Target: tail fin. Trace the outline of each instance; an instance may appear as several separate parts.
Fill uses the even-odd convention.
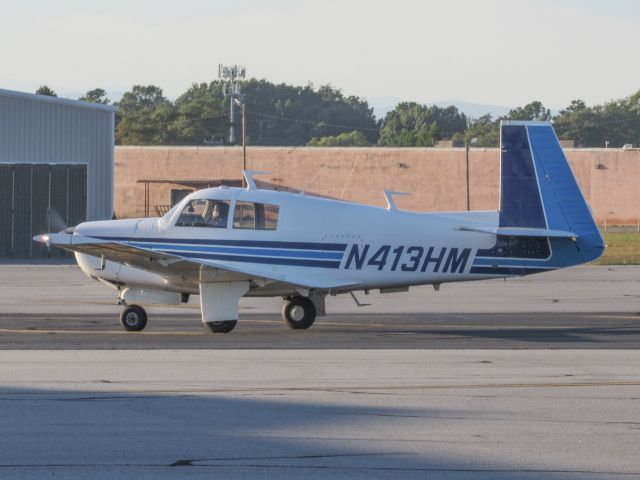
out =
[[[552,250],[562,250],[562,260],[556,266],[564,266],[596,260],[604,252],[604,242],[567,161],[551,124],[546,122],[504,121],[501,125],[501,184],[499,232],[527,231],[535,236],[548,236],[552,244]],[[558,262],[560,256],[554,255]],[[576,248],[570,248],[572,242]]]

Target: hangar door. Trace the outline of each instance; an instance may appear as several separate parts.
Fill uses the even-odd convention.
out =
[[[32,237],[38,234],[60,230],[63,224],[73,226],[86,220],[87,186],[87,165],[12,164],[8,165],[0,165],[0,258],[59,258],[70,257],[69,253],[55,248],[50,251],[44,245],[33,242]]]

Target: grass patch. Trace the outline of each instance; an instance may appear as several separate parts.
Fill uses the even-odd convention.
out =
[[[636,232],[602,232],[607,247],[603,256],[597,261],[593,263],[596,265],[640,265],[640,233]]]

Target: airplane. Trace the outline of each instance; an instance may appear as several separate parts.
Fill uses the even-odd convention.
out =
[[[193,192],[160,218],[148,218],[85,222],[57,233],[38,235],[34,240],[74,252],[78,264],[86,275],[118,290],[118,302],[124,306],[119,322],[126,331],[142,331],[147,323],[147,313],[140,304],[174,305],[188,302],[190,295],[199,295],[202,322],[214,333],[229,333],[237,324],[240,299],[245,296],[279,296],[283,298],[282,318],[293,329],[308,329],[318,316],[324,316],[326,296],[378,289],[383,293],[401,291],[417,285],[433,285],[436,290],[444,283],[529,275],[593,261],[602,255],[606,247],[550,122],[502,121],[500,139],[501,191],[498,211],[431,212],[421,213],[398,210],[393,197],[401,192],[385,192],[387,207],[383,208],[298,193],[259,189],[253,177],[266,172],[244,171],[246,188],[217,187]]]

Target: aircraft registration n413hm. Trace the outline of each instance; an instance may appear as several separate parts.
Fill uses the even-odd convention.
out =
[[[188,301],[189,295],[199,295],[202,320],[214,333],[231,332],[238,319],[238,303],[242,296],[281,296],[284,300],[282,315],[291,328],[310,328],[316,317],[325,313],[325,296],[363,290],[399,291],[411,286],[526,275],[589,262],[601,256],[605,245],[550,123],[508,121],[501,124],[501,190],[499,211],[413,213],[396,209],[392,193],[387,192],[387,209],[306,195],[258,189],[252,177],[255,172],[245,172],[247,188],[215,188],[193,192],[161,218],[87,222],[58,233],[39,235],[33,239],[75,252],[80,268],[89,276],[115,288],[124,309],[120,321],[125,330],[140,331],[146,326],[147,316],[140,304],[179,304]]]

